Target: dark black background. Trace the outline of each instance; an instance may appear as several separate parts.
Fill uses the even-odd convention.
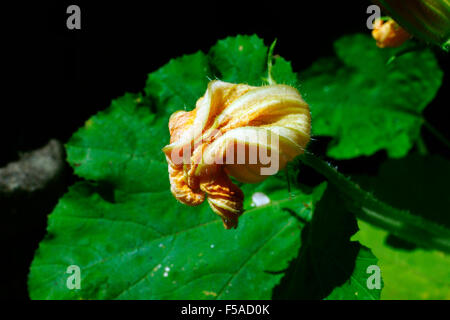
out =
[[[277,37],[276,53],[291,61],[296,72],[305,69],[318,57],[333,54],[332,41],[347,33],[358,32],[368,33],[366,26],[368,1],[301,1],[241,2],[147,1],[95,2],[75,1],[40,2],[31,8],[26,4],[14,10],[15,18],[9,29],[11,44],[4,48],[14,57],[3,62],[15,68],[9,81],[14,83],[14,89],[6,94],[14,99],[10,103],[3,102],[2,130],[0,166],[17,159],[20,153],[42,146],[52,137],[64,142],[93,114],[108,107],[111,100],[129,91],[137,92],[143,89],[147,75],[175,57],[201,50],[205,52],[219,39],[236,34],[256,34],[264,39],[267,46]],[[38,223],[24,233],[21,224],[9,226],[16,238],[7,242],[6,257],[10,260],[6,288],[1,294],[11,298],[27,298],[26,278],[34,250],[45,233],[46,217],[57,200],[55,196],[43,210]],[[448,108],[448,73],[436,99],[426,109],[425,116],[440,131],[449,136],[448,118],[444,109]],[[339,163],[340,169],[347,173],[372,172],[378,163],[385,158],[385,153],[381,152],[373,157]],[[75,3],[81,7],[81,30],[67,30],[66,25],[66,7]],[[431,153],[449,154],[433,136],[424,130],[425,141]],[[441,67],[448,71],[449,60],[446,54],[435,48]],[[324,151],[326,139],[312,147],[320,152]],[[14,30],[20,30],[20,36],[13,35]],[[76,178],[69,176],[67,185]],[[35,212],[20,212],[31,215]]]
[[[8,150],[2,154],[0,165],[16,158],[18,151],[29,150],[44,144],[52,136],[64,141],[94,113],[107,107],[112,99],[122,95],[127,91],[137,92],[143,89],[148,74],[175,57],[200,50],[207,51],[218,39],[237,34],[256,34],[265,39],[267,46],[278,37],[276,52],[292,62],[295,71],[304,69],[320,56],[333,55],[332,42],[343,34],[354,32],[369,32],[366,27],[367,14],[366,9],[370,1],[361,1],[321,1],[221,2],[216,5],[214,1],[204,2],[144,1],[140,2],[126,1],[116,2],[60,1],[40,4],[33,23],[20,40],[21,52],[21,67],[25,66],[21,79],[19,100],[15,108],[18,112],[15,118],[11,119],[14,129],[7,138]],[[448,127],[440,109],[444,104],[443,88],[436,102],[427,108],[426,117],[442,131],[448,132]],[[78,4],[81,9],[81,30],[67,30],[66,25],[66,7],[71,4]],[[442,52],[436,50],[443,69],[448,69],[450,59]],[[448,74],[444,81],[448,84]],[[24,10],[31,10],[24,5]]]

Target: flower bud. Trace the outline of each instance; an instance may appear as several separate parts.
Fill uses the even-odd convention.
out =
[[[372,32],[372,36],[376,41],[376,45],[381,48],[390,47],[399,47],[407,40],[411,37],[408,33],[393,20],[392,19],[386,20],[380,19],[376,19],[374,23],[374,28]]]
[[[238,217],[243,213],[243,192],[231,181],[230,176],[241,182],[254,183],[261,181],[285,167],[287,163],[303,152],[310,139],[310,125],[311,121],[309,107],[295,88],[285,85],[273,85],[258,87],[241,84],[234,84],[216,80],[210,82],[204,96],[198,99],[195,109],[189,112],[179,110],[169,118],[170,144],[163,148],[169,167],[169,176],[171,191],[177,200],[185,204],[193,206],[198,205],[204,201],[206,195],[209,204],[213,211],[221,216],[227,229],[237,227]]]

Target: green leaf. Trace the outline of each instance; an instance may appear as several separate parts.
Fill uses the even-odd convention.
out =
[[[367,285],[368,276],[367,268],[372,265],[377,265],[377,259],[368,248],[361,246],[357,241],[350,241],[350,237],[357,231],[356,218],[346,208],[336,189],[330,185],[317,204],[311,222],[303,228],[301,237],[303,244],[296,259],[292,261],[285,277],[281,283],[275,290],[275,298],[284,299],[346,299],[355,299],[368,300],[379,299],[381,290],[375,288],[369,289]]]
[[[149,74],[146,85],[144,90],[147,95],[153,97],[158,110],[164,114],[169,115],[178,110],[190,110],[195,107],[195,103],[203,94],[211,76],[210,66],[206,55],[200,51],[194,54],[187,55],[174,59],[156,71]]]
[[[77,131],[66,145],[68,160],[77,175],[89,180],[97,181],[119,190],[130,193],[137,193],[150,190],[155,191],[166,189],[168,185],[168,181],[161,179],[154,179],[156,170],[160,172],[168,169],[161,149],[169,139],[169,134],[167,126],[167,117],[159,117],[149,112],[150,105],[141,105],[144,101],[141,95],[128,94],[112,102],[111,107],[88,120],[83,128]]]
[[[275,201],[268,207],[251,209],[243,215],[238,229],[229,232],[223,229],[221,220],[216,218],[207,205],[194,209],[183,207],[175,202],[168,191],[156,193],[149,192],[127,197],[119,202],[109,203],[95,187],[85,183],[80,183],[72,187],[49,218],[48,236],[41,244],[32,265],[29,281],[31,299],[270,299],[273,287],[283,275],[276,272],[287,268],[287,261],[293,257],[299,246],[299,233],[301,226],[296,219],[281,210],[284,203]],[[69,290],[66,285],[66,268],[70,265],[78,265],[81,270],[81,290]]]
[[[378,259],[374,254],[372,250],[358,243],[358,244],[354,246],[358,246],[359,250],[355,259],[355,263],[354,268],[349,280],[348,280],[342,285],[333,290],[326,298],[326,300],[379,300],[384,284],[383,278],[381,278],[381,289],[373,288],[368,288],[367,282],[370,281],[369,277],[373,274],[368,267],[375,266],[382,270],[382,266],[378,263]]]
[[[298,78],[297,74],[293,71],[291,63],[280,56],[275,56],[275,62],[272,69],[272,76],[278,84],[284,84],[292,86],[296,88],[300,91],[299,88]]]
[[[321,59],[300,75],[301,91],[305,99],[310,105],[312,114],[314,135],[334,137],[328,149],[328,156],[339,159],[347,159],[365,155],[371,155],[380,150],[386,149],[390,157],[404,157],[418,138],[422,121],[422,111],[434,97],[441,84],[443,75],[433,54],[429,49],[410,52],[399,57],[390,64],[386,64],[389,58],[404,48],[388,49],[380,49],[375,46],[375,42],[369,36],[357,34],[343,37],[335,42],[336,57]]]
[[[267,76],[266,72],[267,56],[268,49],[264,44],[263,40],[259,38],[255,35],[251,36],[243,36],[239,35],[236,37],[230,37],[223,40],[219,40],[216,45],[212,47],[209,54],[211,58],[211,63],[218,72],[214,75],[223,81],[235,83],[246,83],[259,86],[263,84],[263,78]]]
[[[167,165],[160,149],[167,137],[167,122],[149,112],[150,108],[140,96],[129,94],[114,101],[109,109],[93,117],[72,138],[67,145],[68,160],[78,175],[93,182],[80,182],[74,185],[60,201],[48,221],[48,234],[41,243],[33,261],[29,277],[29,290],[31,299],[270,299],[273,288],[280,280],[289,260],[293,259],[300,245],[300,231],[313,208],[313,202],[318,196],[297,191],[290,199],[284,183],[274,177],[257,186],[245,186],[247,212],[241,218],[238,230],[224,230],[221,220],[205,205],[194,208],[178,204],[169,191]],[[66,268],[71,265],[78,265],[81,271],[81,290],[69,290],[66,284],[67,279]],[[252,208],[248,201],[256,191],[266,193],[271,202],[265,206]],[[299,214],[303,220],[293,217],[283,208],[290,208]]]
[[[418,249],[396,249],[386,244],[387,232],[376,228],[362,221],[358,221],[360,230],[354,238],[363,244],[369,246],[379,260],[378,264],[381,268],[384,282],[384,287],[381,295],[381,299],[394,299],[398,300],[413,299],[411,300],[423,299],[450,300],[450,256],[438,251],[434,251]]]

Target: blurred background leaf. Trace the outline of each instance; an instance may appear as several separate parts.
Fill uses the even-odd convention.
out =
[[[369,156],[384,148],[392,158],[404,157],[418,139],[423,121],[421,113],[434,97],[441,85],[443,74],[431,50],[425,49],[410,52],[399,57],[391,63],[386,64],[390,57],[403,48],[389,49],[379,49],[374,44],[374,40],[367,35],[357,34],[342,37],[335,42],[336,57],[319,59],[308,69],[300,74],[301,91],[306,101],[310,104],[313,121],[313,134],[319,136],[331,136],[334,140],[329,144],[327,155],[337,159],[348,159],[360,156]]]
[[[214,76],[223,81],[235,83],[245,83],[259,86],[263,84],[263,79],[266,75],[267,55],[268,49],[264,44],[263,40],[259,38],[255,35],[251,36],[245,36],[239,35],[235,37],[230,37],[218,41],[216,45],[211,48],[210,54],[212,65],[216,67]]]

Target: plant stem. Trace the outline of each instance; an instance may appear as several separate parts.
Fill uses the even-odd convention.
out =
[[[426,146],[425,142],[421,134],[420,134],[417,141],[417,148],[418,152],[421,156],[425,156],[428,155],[428,150]]]
[[[411,214],[407,211],[394,208],[385,203],[381,202],[370,193],[360,188],[360,186],[353,182],[347,177],[340,173],[328,163],[309,153],[305,153],[300,158],[302,162],[311,167],[327,178],[330,183],[334,184],[343,195],[349,200],[349,208],[357,217],[385,230],[399,237],[428,249],[438,249],[450,254],[450,231],[444,227],[415,215]]]
[[[440,141],[447,147],[450,148],[450,141],[442,134],[427,121],[428,120],[423,119],[423,125]]]

